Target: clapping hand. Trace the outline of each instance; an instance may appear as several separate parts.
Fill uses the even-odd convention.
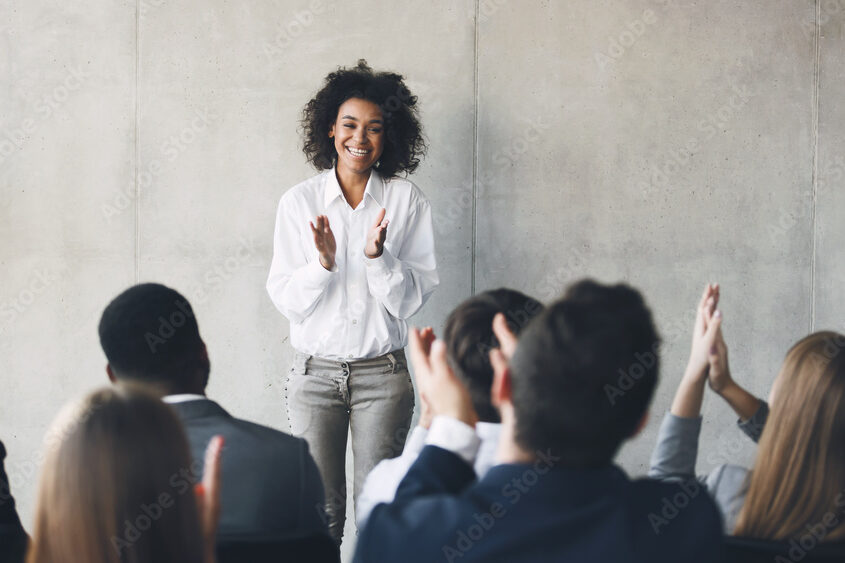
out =
[[[316,227],[313,222],[309,222],[314,239],[315,246],[320,256],[320,262],[323,267],[328,270],[332,270],[335,264],[336,246],[335,238],[330,226],[328,217],[324,215],[319,215],[316,219]]]
[[[468,390],[455,376],[448,363],[446,356],[446,346],[442,341],[434,340],[433,333],[425,335],[414,327],[410,334],[410,348],[413,367],[422,400],[428,403],[432,417],[445,416],[453,418],[472,426],[477,422],[477,416],[472,405]]]
[[[387,231],[389,220],[385,219],[386,210],[382,208],[379,213],[375,222],[369,230],[364,251],[367,258],[373,259],[382,255],[384,243],[386,239]]]
[[[708,284],[705,288],[697,308],[690,355],[685,376],[701,382],[708,377],[710,366],[710,357],[717,354],[718,350],[717,340],[721,334],[720,329],[722,318],[721,312],[717,308],[720,295],[718,284]]]

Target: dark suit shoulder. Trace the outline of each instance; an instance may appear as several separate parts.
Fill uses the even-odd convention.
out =
[[[699,546],[706,551],[720,545],[722,532],[722,517],[717,505],[708,492],[704,484],[693,478],[680,482],[665,482],[645,478],[631,481],[631,508],[636,511],[647,529],[655,536],[671,538],[672,543],[688,546]]]

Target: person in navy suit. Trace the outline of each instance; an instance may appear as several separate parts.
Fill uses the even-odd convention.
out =
[[[420,390],[435,416],[424,449],[401,483],[393,503],[376,505],[360,534],[354,560],[359,563],[388,561],[417,562],[637,562],[717,562],[721,549],[721,517],[716,506],[696,480],[673,484],[629,477],[612,461],[621,444],[642,429],[659,374],[658,338],[649,310],[638,292],[627,285],[607,286],[584,280],[569,288],[563,298],[549,307],[522,332],[518,345],[500,315],[493,323],[501,347],[490,352],[495,371],[492,398],[502,417],[502,430],[496,465],[477,483],[471,466],[479,441],[472,427],[477,419],[467,391],[454,376],[448,364],[443,343],[413,331],[411,340],[412,360]]]
[[[28,542],[28,537],[22,526],[16,510],[15,503],[10,491],[8,478],[4,468],[4,461],[6,454],[4,445],[0,441],[0,563],[19,563],[23,561]]]

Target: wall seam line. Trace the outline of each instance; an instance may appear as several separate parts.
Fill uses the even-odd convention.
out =
[[[140,280],[140,245],[141,223],[141,188],[139,180],[140,168],[140,102],[139,95],[140,73],[140,0],[136,0],[135,21],[136,28],[135,47],[135,86],[134,90],[135,112],[135,127],[134,136],[135,148],[134,187],[135,217],[134,248],[134,280],[137,284]]]
[[[479,140],[478,131],[479,89],[478,57],[479,33],[479,0],[475,0],[474,27],[473,98],[474,107],[473,118],[473,155],[472,160],[473,164],[472,173],[471,248],[471,295],[475,295],[476,289],[476,263],[477,231],[478,157],[478,144]]]
[[[814,43],[813,100],[812,116],[813,136],[812,192],[811,213],[812,244],[810,278],[810,332],[815,332],[816,316],[816,282],[817,238],[817,226],[816,217],[818,194],[818,165],[819,131],[820,66],[821,36],[821,0],[816,0],[815,5],[816,10]]]

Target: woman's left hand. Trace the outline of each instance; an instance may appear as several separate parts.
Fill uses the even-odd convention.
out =
[[[385,219],[386,210],[382,208],[377,217],[376,221],[368,232],[366,245],[364,250],[366,257],[372,259],[381,256],[383,251],[383,247],[386,237],[389,220]]]

